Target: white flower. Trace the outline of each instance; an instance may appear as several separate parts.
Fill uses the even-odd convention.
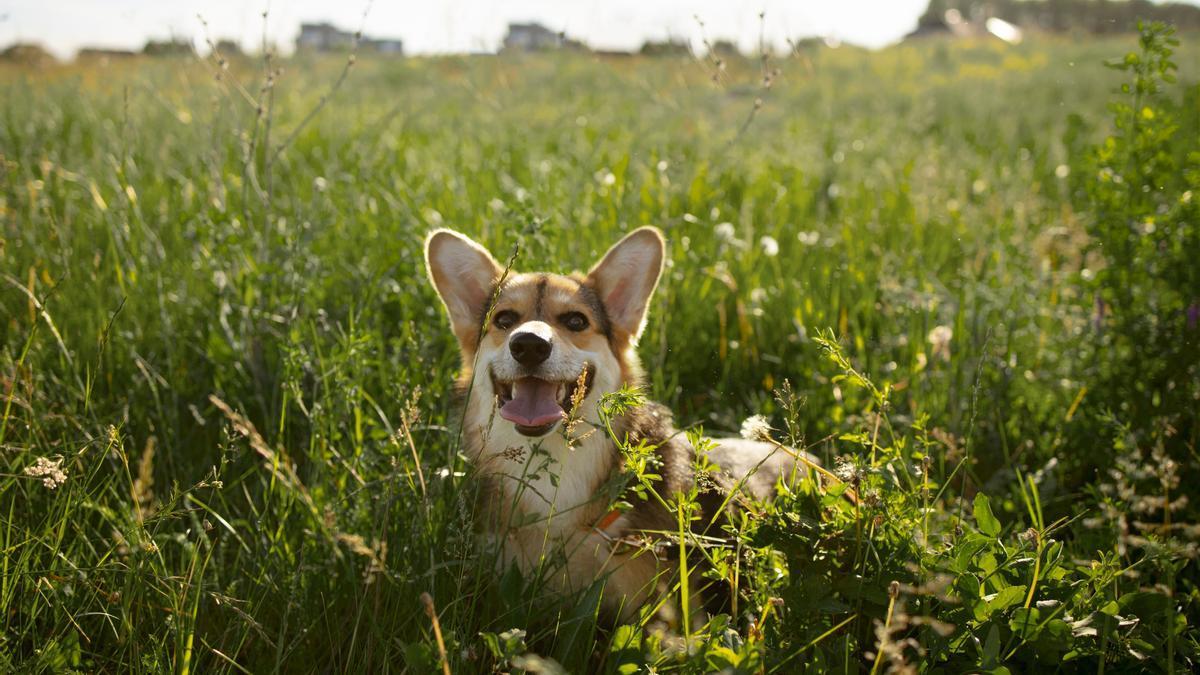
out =
[[[325,192],[328,186],[327,180],[323,177],[319,176],[314,178],[313,183],[313,188],[318,192]]]
[[[929,332],[927,336],[927,341],[932,345],[932,354],[948,361],[950,357],[950,342],[953,336],[953,331],[949,326],[943,325],[938,325]]]
[[[724,222],[717,224],[714,228],[714,233],[718,239],[724,242],[731,242],[735,240],[736,232],[734,225],[729,222]]]
[[[772,429],[764,416],[760,415],[755,415],[746,419],[742,424],[740,434],[743,438],[748,440],[771,441],[771,434]]]
[[[768,294],[766,290],[760,287],[752,289],[750,296],[751,302],[756,305],[760,305],[767,300]]]
[[[40,456],[35,463],[24,469],[25,475],[41,479],[44,486],[48,489],[53,490],[65,483],[67,477],[66,472],[62,467],[63,458],[59,457],[53,460]]]
[[[857,469],[847,456],[840,456],[836,458],[835,467],[833,472],[836,477],[845,482],[850,480],[855,474]]]
[[[779,252],[779,244],[777,240],[770,236],[762,236],[760,239],[760,244],[766,256],[771,257],[775,257]]]
[[[656,168],[659,172],[663,172],[667,171],[669,165],[666,160],[660,160],[657,164]]]
[[[819,232],[814,231],[802,231],[798,233],[798,239],[801,244],[808,246],[816,245],[820,240]]]

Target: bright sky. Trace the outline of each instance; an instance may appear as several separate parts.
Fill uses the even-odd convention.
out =
[[[268,9],[267,37],[289,52],[302,21],[329,21],[349,31],[362,25],[367,36],[402,38],[407,53],[428,53],[494,50],[500,43],[509,21],[536,21],[600,48],[627,49],[639,47],[646,38],[686,37],[699,47],[702,33],[696,17],[702,19],[708,39],[733,39],[745,49],[757,44],[760,29],[759,12],[765,11],[764,35],[768,41],[782,46],[787,38],[819,35],[867,46],[881,46],[897,40],[913,29],[928,0],[502,0],[375,0],[341,0],[337,2],[303,0],[0,0],[0,46],[19,41],[40,42],[61,57],[70,57],[81,45],[139,49],[148,38],[184,37],[204,45],[200,15],[208,22],[211,39],[232,38],[251,48],[261,43],[264,9]]]

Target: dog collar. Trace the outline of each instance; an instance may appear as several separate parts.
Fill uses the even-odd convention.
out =
[[[602,533],[619,519],[622,514],[622,512],[616,509],[613,509],[603,516],[596,524],[594,528]]]

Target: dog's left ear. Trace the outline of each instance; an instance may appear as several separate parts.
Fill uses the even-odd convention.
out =
[[[657,228],[647,226],[635,230],[613,246],[588,274],[587,281],[597,292],[608,313],[612,326],[635,341],[643,329],[648,302],[655,289],[663,269],[665,243],[662,234]]]
[[[495,286],[503,270],[486,249],[466,236],[447,229],[439,229],[430,234],[426,241],[425,250],[426,263],[430,277],[447,310],[455,333],[465,348],[477,339],[484,311]]]

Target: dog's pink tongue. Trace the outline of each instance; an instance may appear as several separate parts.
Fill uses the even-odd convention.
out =
[[[521,426],[538,427],[557,421],[565,415],[556,398],[557,384],[536,378],[522,378],[513,382],[513,397],[499,411],[502,418]]]

